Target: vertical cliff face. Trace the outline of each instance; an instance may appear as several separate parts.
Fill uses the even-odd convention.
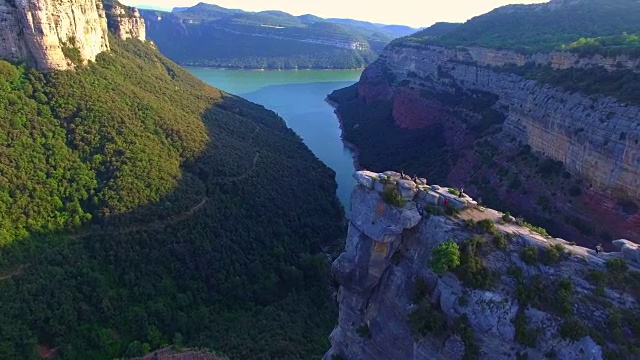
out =
[[[145,41],[146,39],[146,29],[145,22],[141,16],[138,9],[127,7],[115,2],[108,1],[104,3],[107,11],[107,15],[109,27],[121,40],[134,39]]]
[[[340,310],[338,324],[330,336],[332,347],[324,359],[370,360],[465,359],[509,360],[518,358],[537,359],[595,360],[603,358],[603,346],[616,348],[603,325],[611,311],[637,311],[637,301],[629,293],[606,286],[598,291],[585,277],[589,272],[602,272],[606,260],[623,258],[623,253],[595,254],[591,251],[562,240],[539,235],[513,222],[503,220],[503,214],[490,209],[480,208],[467,196],[461,198],[438,186],[427,186],[423,179],[410,180],[392,172],[383,173],[359,172],[355,177],[358,183],[351,196],[352,214],[344,252],[333,262],[333,274],[340,285],[337,295]],[[461,250],[461,264],[440,275],[434,273],[431,264],[435,248],[446,242],[454,242]],[[406,202],[395,207],[384,200],[388,191],[396,191]],[[628,260],[637,262],[638,250],[630,242],[620,241],[621,247],[630,246]],[[444,210],[445,199],[449,209],[458,208],[459,215],[447,216]],[[521,254],[532,251],[541,258],[525,259]],[[549,255],[559,248],[557,258]],[[591,336],[599,337],[597,344]],[[594,292],[602,294],[594,298]]]
[[[13,61],[24,61],[44,71],[71,69],[77,64],[85,64],[89,61],[94,61],[98,54],[109,49],[107,17],[102,2],[97,0],[0,0],[0,57]],[[111,27],[118,37],[122,39],[133,38],[145,40],[145,25],[138,12],[122,6],[112,6],[113,14],[109,13]]]
[[[13,1],[4,0],[0,0],[0,57],[13,61],[23,60],[27,58],[29,53],[23,37],[18,17],[17,9]]]
[[[89,61],[93,61],[100,52],[109,50],[106,19],[102,4],[96,0],[74,0],[66,1],[44,0],[15,0],[13,10],[17,16],[17,22],[19,26],[14,29],[16,38],[20,39],[26,46],[28,52],[26,59],[42,70],[66,69],[74,67],[74,63],[85,63]]]

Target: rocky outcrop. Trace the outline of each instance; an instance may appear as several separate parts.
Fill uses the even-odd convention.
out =
[[[605,321],[606,313],[599,304],[588,299],[594,287],[582,277],[589,270],[603,270],[605,259],[622,257],[620,253],[595,256],[593,252],[562,240],[544,237],[516,224],[500,221],[502,214],[489,209],[478,208],[474,201],[466,196],[459,198],[445,188],[402,178],[399,174],[388,172],[380,174],[362,171],[355,175],[357,183],[351,198],[351,218],[344,252],[334,261],[332,271],[340,286],[337,292],[339,307],[339,322],[330,336],[331,346],[324,360],[339,358],[349,360],[462,359],[472,346],[477,347],[475,359],[507,360],[526,355],[528,359],[559,359],[603,359],[603,349],[591,337],[581,335],[568,339],[559,334],[564,320],[558,314],[520,303],[522,288],[518,284],[529,279],[556,281],[562,275],[571,282],[573,290],[571,311],[585,323],[599,329],[599,321]],[[482,264],[492,272],[497,282],[489,288],[470,287],[451,271],[439,276],[433,272],[429,265],[434,248],[448,240],[461,244],[474,236],[480,236],[469,227],[469,222],[479,216],[494,223],[500,233],[508,234],[505,249],[501,250],[492,247],[482,250]],[[427,306],[434,316],[443,317],[448,327],[464,318],[471,330],[465,334],[443,328],[425,335],[415,333],[415,321],[439,321],[434,318],[410,319],[421,306]],[[563,244],[568,251],[554,265],[530,264],[523,262],[518,254],[526,247],[545,249],[554,244]],[[634,309],[637,305],[634,298],[622,292],[606,288],[605,297],[620,309]],[[401,191],[410,188],[415,190],[404,204],[389,205],[383,198],[386,191]],[[438,210],[445,200],[459,202],[460,218],[446,216]],[[523,325],[536,333],[537,340],[527,345],[521,344]],[[521,273],[522,278],[514,281],[514,273]]]
[[[114,1],[113,3],[109,2],[105,3],[105,7],[107,11],[107,16],[109,24],[109,28],[113,31],[116,36],[122,40],[133,39],[144,41],[146,40],[146,29],[145,22],[137,8],[131,8]]]
[[[106,19],[102,3],[98,0],[69,0],[65,1],[43,0],[17,0],[13,1],[1,0],[0,5],[0,17],[13,26],[9,28],[3,27],[3,40],[1,57],[16,61],[26,61],[43,70],[61,70],[71,68],[77,63],[84,63],[94,60],[99,53],[109,50]]]

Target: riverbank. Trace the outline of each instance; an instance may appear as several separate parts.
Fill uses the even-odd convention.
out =
[[[334,108],[334,113],[338,119],[339,125],[341,132],[341,139],[345,147],[347,147],[352,153],[353,165],[355,169],[359,171],[364,169],[359,162],[359,148],[354,144],[344,139],[344,123],[343,119],[338,110],[339,103],[330,99],[328,95],[325,99],[325,101]]]

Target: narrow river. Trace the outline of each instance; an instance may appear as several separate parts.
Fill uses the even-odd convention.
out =
[[[201,68],[186,68],[203,81],[227,92],[241,96],[276,112],[285,120],[288,126],[294,130],[317,157],[336,172],[336,179],[338,186],[337,194],[345,209],[347,216],[349,215],[349,198],[354,182],[352,175],[355,170],[353,162],[353,153],[343,145],[338,120],[332,107],[325,101],[326,95],[337,89],[345,87],[357,82],[361,73],[357,70],[312,70],[290,71],[262,71],[228,70]]]

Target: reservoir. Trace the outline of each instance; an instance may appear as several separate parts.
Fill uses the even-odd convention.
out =
[[[289,71],[264,71],[230,70],[188,67],[187,70],[205,82],[229,93],[240,96],[274,111],[285,120],[288,126],[294,130],[317,157],[336,172],[337,195],[349,216],[349,198],[354,182],[352,177],[354,170],[353,153],[342,143],[340,126],[332,106],[325,102],[326,96],[334,90],[354,84],[360,78],[361,70],[311,70]]]

